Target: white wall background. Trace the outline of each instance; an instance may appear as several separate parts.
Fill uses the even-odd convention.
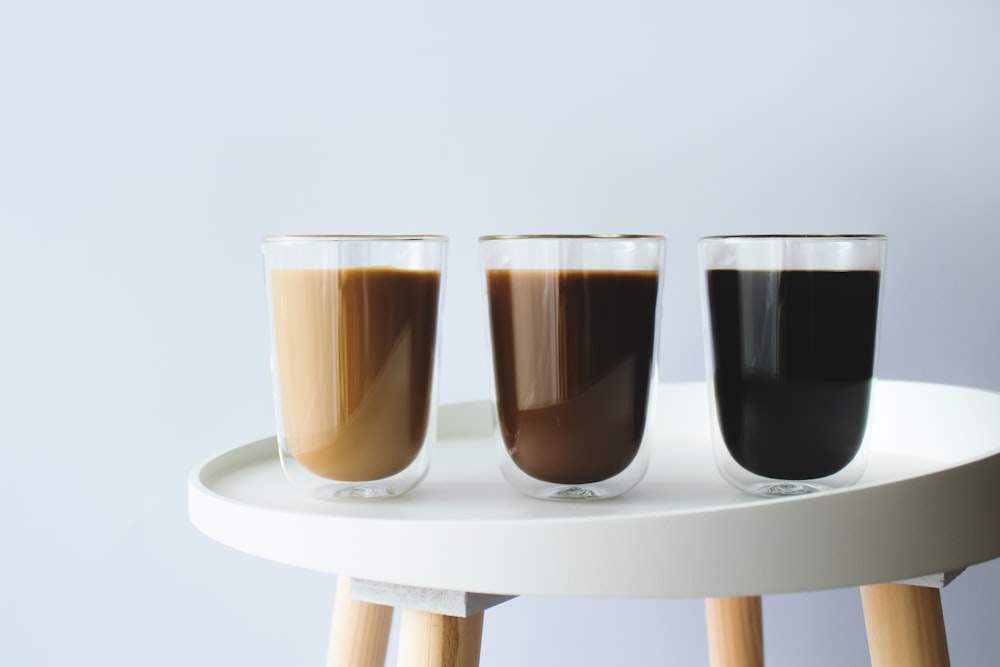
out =
[[[442,400],[490,396],[475,239],[482,233],[528,232],[660,232],[670,239],[662,375],[669,382],[703,377],[694,242],[702,234],[736,232],[876,231],[891,235],[881,375],[1000,389],[1000,261],[1000,4],[986,0],[706,1],[531,1],[379,0],[347,2],[16,0],[0,5],[0,520],[0,663],[7,665],[322,665],[334,580],[236,553],[197,533],[186,520],[186,474],[199,460],[273,432],[259,240],[273,232],[439,232],[452,236],[445,319]],[[484,641],[483,665],[697,665],[707,660],[700,600],[625,602],[522,598],[489,612]],[[846,590],[765,598],[766,649],[770,665],[859,665],[867,656],[858,592]],[[954,665],[993,665],[1000,652],[1000,560],[972,568],[943,592]]]

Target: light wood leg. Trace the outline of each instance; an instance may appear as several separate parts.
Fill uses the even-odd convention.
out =
[[[860,587],[872,667],[948,667],[950,663],[939,588],[893,583]]]
[[[393,613],[393,607],[353,600],[350,593],[351,583],[349,577],[340,577],[338,581],[326,665],[330,667],[384,667]]]
[[[706,618],[708,635],[709,663],[711,667],[763,667],[764,662],[763,649],[762,616],[761,598],[757,596],[710,598],[706,599]]]
[[[400,630],[397,667],[477,667],[479,663],[484,614],[480,613],[465,618],[409,609],[403,609]]]

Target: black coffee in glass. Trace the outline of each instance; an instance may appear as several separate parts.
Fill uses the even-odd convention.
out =
[[[714,390],[722,435],[729,453],[741,466],[758,475],[791,480],[806,480],[829,476],[843,469],[856,455],[864,438],[874,367],[879,280],[878,271],[757,271],[713,270],[708,272],[708,301],[713,334]]]
[[[856,480],[865,466],[861,455],[866,436],[876,367],[877,329],[885,237],[766,236],[762,237],[713,237],[701,240],[707,356],[716,460],[724,476],[739,488],[760,495],[790,495],[843,486]]]

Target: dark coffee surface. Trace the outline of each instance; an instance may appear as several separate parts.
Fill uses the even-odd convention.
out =
[[[288,445],[297,461],[319,476],[346,481],[367,481],[381,479],[402,471],[417,457],[427,431],[432,388],[440,273],[432,271],[413,271],[384,268],[361,268],[338,270],[274,270],[271,275],[276,349],[284,425]]]
[[[655,272],[545,271],[489,270],[487,278],[500,431],[512,459],[521,470],[539,480],[564,484],[582,484],[603,481],[623,471],[634,460],[644,435],[653,358],[658,276]]]
[[[824,477],[840,471],[856,456],[865,433],[874,364],[879,277],[878,271],[758,271],[710,270],[707,276],[708,300],[713,340],[715,393],[721,431],[727,447],[736,462],[754,474],[780,479],[803,480]]]

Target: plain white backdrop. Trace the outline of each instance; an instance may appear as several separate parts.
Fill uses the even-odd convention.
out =
[[[0,4],[0,226],[0,663],[7,665],[322,665],[335,580],[250,557],[216,544],[192,528],[186,518],[186,475],[200,460],[273,432],[260,239],[278,232],[443,233],[452,237],[443,328],[442,401],[490,397],[476,238],[492,232],[657,232],[669,238],[660,377],[669,382],[704,377],[694,242],[703,234],[750,232],[882,232],[891,237],[880,366],[882,377],[1000,388],[1000,262],[1000,5],[985,0],[800,2],[552,1],[190,2],[16,1]],[[521,598],[488,613],[482,665],[698,665],[707,660],[700,600],[628,601]],[[861,665],[868,655],[857,590],[771,596],[763,602],[769,665]],[[942,593],[954,665],[990,665],[1000,653],[1000,560],[971,568]]]

